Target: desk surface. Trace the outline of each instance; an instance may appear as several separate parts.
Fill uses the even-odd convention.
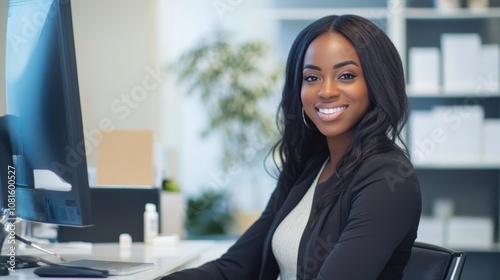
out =
[[[93,244],[90,250],[83,250],[81,254],[77,252],[67,253],[54,251],[58,253],[68,260],[87,259],[112,260],[139,262],[151,262],[155,264],[157,268],[126,276],[122,276],[108,277],[107,279],[135,280],[138,279],[153,279],[180,269],[199,265],[221,255],[233,243],[226,241],[181,241],[178,245],[174,246],[160,248],[154,247],[140,243],[134,243],[130,249],[121,249],[116,243],[105,243]],[[66,278],[41,278],[34,274],[32,269],[19,269],[14,272],[11,272],[9,277],[4,277],[0,279],[17,279],[21,280],[36,279],[56,279],[61,280]],[[55,261],[53,256],[45,254],[32,254],[33,250],[29,250],[29,255],[36,255],[51,261]],[[21,250],[20,254],[24,254]]]

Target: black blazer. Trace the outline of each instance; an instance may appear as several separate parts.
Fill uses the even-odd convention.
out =
[[[298,258],[297,279],[347,279],[351,280],[384,279],[401,279],[403,270],[410,256],[412,246],[416,237],[421,209],[421,198],[418,180],[411,164],[404,154],[396,150],[387,153],[370,156],[361,165],[354,177],[347,191],[337,196],[329,208],[320,212],[315,226],[311,227],[310,218],[300,242]],[[323,156],[312,159],[306,167],[297,184],[293,186],[283,202],[279,201],[279,189],[274,191],[265,210],[260,217],[221,258],[196,268],[177,272],[161,279],[168,280],[193,279],[276,280],[279,274],[279,268],[272,251],[271,242],[275,229],[286,216],[300,201],[312,183],[327,157]],[[312,205],[330,188],[335,187],[326,181],[316,187]]]

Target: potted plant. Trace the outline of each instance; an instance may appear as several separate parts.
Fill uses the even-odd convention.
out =
[[[170,65],[171,72],[177,74],[179,80],[188,86],[187,94],[198,94],[206,106],[209,116],[209,126],[202,132],[203,137],[213,133],[221,133],[225,141],[222,164],[225,169],[229,168],[237,163],[250,162],[252,157],[242,152],[258,136],[259,140],[267,147],[274,142],[276,133],[274,119],[274,115],[269,108],[269,101],[275,96],[278,78],[281,73],[281,68],[276,66],[269,57],[269,47],[264,41],[246,41],[238,44],[232,42],[230,33],[217,31],[214,35],[204,40],[179,58],[174,64]]]
[[[273,63],[269,56],[270,47],[263,41],[247,41],[239,43],[234,43],[230,33],[218,31],[185,53],[174,63],[169,66],[169,72],[177,75],[179,81],[186,83],[188,94],[197,94],[204,103],[208,112],[209,124],[202,133],[204,137],[210,134],[218,134],[224,139],[223,152],[221,165],[224,170],[229,172],[233,166],[251,165],[256,159],[262,159],[275,139],[276,132],[274,118],[275,103],[270,102],[276,95],[277,82],[282,70]],[[221,230],[227,230],[231,215],[229,207],[221,207],[221,201],[227,197],[227,190],[223,189],[216,190],[204,190],[199,197],[194,197],[188,200],[187,219],[187,227],[189,231],[204,235],[212,233],[221,234]],[[205,229],[200,229],[199,225],[205,221]],[[220,222],[218,226],[213,223]]]

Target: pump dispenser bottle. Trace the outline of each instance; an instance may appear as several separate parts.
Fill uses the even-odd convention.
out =
[[[152,244],[154,237],[158,235],[158,214],[156,210],[156,205],[151,203],[147,203],[145,207],[144,218],[144,243],[147,244]]]

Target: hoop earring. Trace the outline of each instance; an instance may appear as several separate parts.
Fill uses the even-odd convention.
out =
[[[305,114],[303,106],[302,108],[302,118],[305,125],[308,129],[313,129],[307,122],[306,117],[305,119]]]

